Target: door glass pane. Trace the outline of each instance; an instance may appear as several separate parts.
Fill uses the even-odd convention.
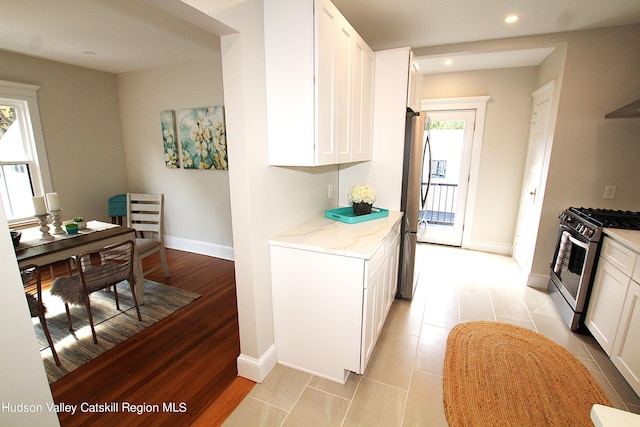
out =
[[[420,218],[426,219],[429,224],[447,227],[452,227],[455,220],[461,164],[464,146],[464,120],[446,120],[444,121],[429,121],[427,128],[431,145],[431,161],[424,163],[423,177],[427,177],[429,173],[428,169],[430,164],[431,177],[425,205],[420,212]],[[423,185],[427,185],[426,181]]]

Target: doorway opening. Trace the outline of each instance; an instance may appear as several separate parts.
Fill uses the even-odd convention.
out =
[[[455,197],[451,197],[451,187],[448,200],[455,200],[455,211],[449,212],[441,222],[452,220],[454,225],[437,224],[438,216],[430,222],[424,219],[419,219],[418,230],[418,242],[433,243],[468,248],[473,245],[471,239],[477,191],[486,109],[490,96],[472,97],[431,99],[421,101],[421,108],[432,122],[454,121],[449,126],[462,133],[465,140],[463,149],[458,154],[457,167],[454,167],[448,158],[440,158],[437,148],[423,164],[431,166],[431,171],[423,172],[423,182],[430,181],[434,184],[455,184]],[[441,185],[442,188],[437,190],[430,188],[426,196],[418,194],[414,197],[422,197],[425,201],[423,210],[438,210],[446,195],[442,193],[442,200],[431,209],[428,209],[430,197],[441,196],[440,190],[444,191],[447,186]],[[454,169],[457,170],[457,184],[447,181],[448,177],[452,176]],[[436,179],[428,178],[435,172]],[[431,131],[424,133],[431,138]],[[444,173],[445,178],[438,179]],[[438,161],[447,160],[446,164]],[[430,184],[422,188],[429,188]],[[458,121],[465,122],[461,125]]]
[[[422,205],[418,217],[426,227],[418,238],[420,242],[436,243],[462,247],[462,243],[469,178],[476,114],[476,110],[450,110],[448,111],[429,111],[425,135],[425,145],[430,145],[430,150],[425,150],[422,175]]]

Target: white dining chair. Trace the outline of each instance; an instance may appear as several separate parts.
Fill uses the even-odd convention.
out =
[[[136,251],[141,261],[148,256],[158,252],[160,257],[160,262],[153,265],[143,272],[144,276],[162,266],[165,277],[169,277],[169,272],[164,245],[163,226],[163,210],[164,198],[163,194],[153,194],[127,193],[127,226],[136,230]]]

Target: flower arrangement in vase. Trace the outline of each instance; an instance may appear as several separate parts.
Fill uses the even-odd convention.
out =
[[[375,189],[368,185],[362,183],[351,188],[348,192],[348,198],[353,207],[354,213],[356,216],[370,214],[374,202],[376,197]]]

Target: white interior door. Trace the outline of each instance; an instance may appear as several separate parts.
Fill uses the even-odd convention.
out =
[[[462,242],[472,150],[476,110],[460,110],[434,111],[428,110],[429,121],[428,131],[431,148],[431,161],[424,163],[423,179],[425,186],[429,172],[429,163],[431,167],[431,180],[425,203],[420,210],[420,219],[427,222],[426,231],[419,234],[419,241],[456,246],[462,246]]]
[[[533,108],[528,148],[518,221],[514,246],[514,258],[522,270],[527,273],[531,271],[531,266],[539,225],[542,201],[546,179],[545,173],[549,147],[549,125],[551,114],[553,87],[542,89],[534,93]]]

